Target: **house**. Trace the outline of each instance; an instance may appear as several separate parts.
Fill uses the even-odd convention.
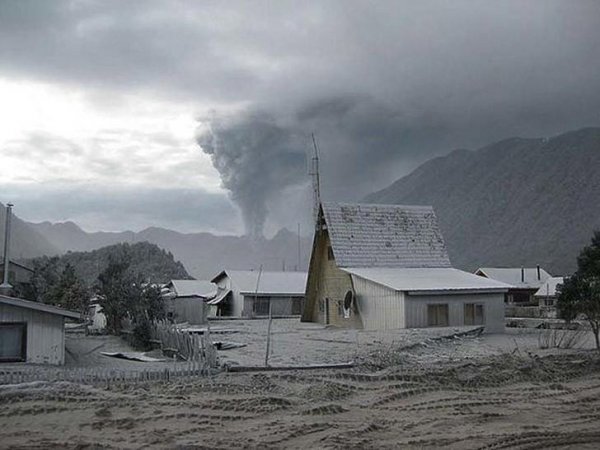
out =
[[[557,290],[557,286],[564,283],[564,277],[549,277],[543,284],[536,292],[534,296],[537,300],[540,307],[554,307],[558,296]]]
[[[219,306],[218,315],[222,316],[243,317],[268,317],[270,310],[272,316],[298,316],[302,314],[306,286],[307,272],[301,272],[235,270],[224,270],[211,280],[219,289],[216,297],[207,303]]]
[[[31,298],[32,290],[31,281],[33,276],[34,270],[24,265],[11,260],[9,263],[8,282],[12,286],[12,290],[10,294],[20,297]],[[4,275],[4,261],[0,265],[0,283],[2,282]]]
[[[199,280],[171,280],[163,290],[163,298],[166,302],[167,316],[177,322],[187,322],[194,325],[206,323],[208,308],[206,301],[215,297],[217,290],[217,286],[209,281]]]
[[[65,358],[65,319],[80,320],[80,314],[46,304],[0,295],[0,362],[21,362],[60,365],[64,364]]]
[[[452,268],[438,223],[432,207],[341,203],[321,203],[318,224],[314,239],[307,284],[306,302],[302,320],[338,326],[374,330],[439,326],[484,325],[487,332],[499,332],[504,330],[504,311],[503,298],[509,287],[504,283],[483,279],[472,274]]]
[[[539,266],[533,268],[501,268],[493,267],[479,268],[475,273],[476,275],[508,284],[512,286],[507,293],[505,300],[506,303],[522,306],[537,306],[538,302],[534,296],[547,279],[552,276]]]

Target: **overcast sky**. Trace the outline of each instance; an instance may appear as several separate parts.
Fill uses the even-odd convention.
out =
[[[74,221],[88,230],[139,230],[149,226],[161,226],[183,231],[271,234],[281,226],[308,225],[311,193],[305,158],[314,131],[321,151],[324,198],[332,200],[356,200],[404,175],[424,161],[457,148],[474,148],[511,136],[548,136],[579,127],[600,125],[600,1],[594,1],[361,1],[270,2],[147,1],[54,1],[0,0],[0,202],[14,201],[16,214],[27,220]]]

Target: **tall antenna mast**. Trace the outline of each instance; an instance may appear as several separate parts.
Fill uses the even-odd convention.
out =
[[[320,205],[321,201],[320,186],[319,163],[319,152],[314,133],[311,133],[313,146],[314,150],[314,154],[312,160],[312,164],[311,171],[310,175],[312,176],[313,188],[314,203],[313,208],[313,218],[316,230],[318,227],[318,218]]]

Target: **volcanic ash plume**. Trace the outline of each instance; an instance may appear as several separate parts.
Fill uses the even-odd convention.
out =
[[[290,130],[278,125],[272,117],[263,113],[250,113],[227,119],[212,117],[206,124],[206,129],[198,133],[197,141],[202,150],[211,157],[214,167],[219,171],[223,187],[230,191],[232,200],[240,207],[247,235],[256,239],[263,238],[263,231],[268,212],[267,204],[270,197],[281,193],[284,188],[306,181],[305,149],[301,140],[295,137]]]

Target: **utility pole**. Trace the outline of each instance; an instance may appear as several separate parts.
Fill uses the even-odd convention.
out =
[[[314,199],[313,212],[313,216],[315,227],[315,229],[318,229],[318,221],[319,211],[321,200],[320,185],[319,162],[319,153],[318,148],[314,134],[315,133],[311,133],[314,152],[312,159],[311,175],[313,182],[313,193]]]
[[[297,271],[300,271],[301,269],[301,246],[300,227],[300,223],[297,223],[297,227],[298,245],[298,260]]]
[[[0,294],[6,295],[10,295],[13,286],[9,284],[10,254],[11,225],[11,218],[13,203],[8,203],[6,207],[6,221],[5,230],[4,253],[4,268],[3,281],[0,285]]]

